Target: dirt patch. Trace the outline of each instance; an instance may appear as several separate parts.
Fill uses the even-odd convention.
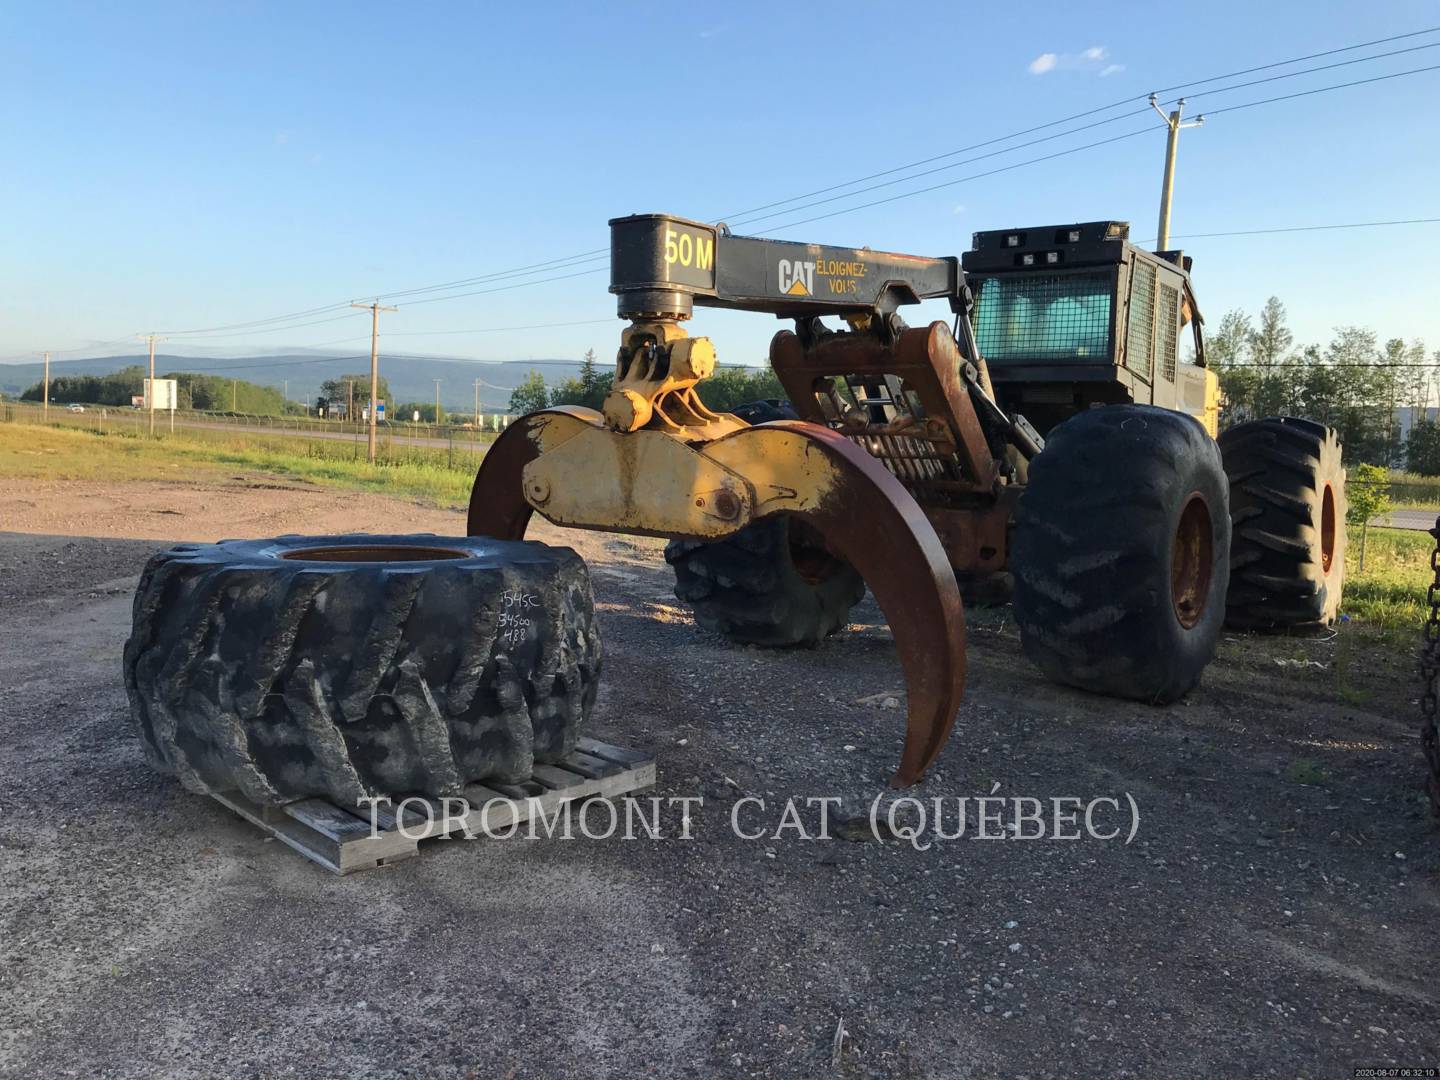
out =
[[[970,613],[970,688],[955,734],[918,796],[1134,797],[1141,819],[1134,842],[952,840],[919,851],[908,844],[735,837],[731,806],[744,795],[741,824],[775,833],[784,804],[814,796],[866,802],[882,789],[900,751],[904,687],[883,617],[867,600],[850,630],[816,650],[778,653],[735,649],[697,629],[675,597],[656,542],[537,527],[536,538],[573,545],[591,563],[607,656],[595,733],[659,752],[661,797],[703,796],[691,839],[640,840],[443,842],[388,870],[335,880],[213,804],[148,771],[130,729],[119,669],[133,575],[161,542],[294,532],[462,530],[462,517],[365,494],[236,480],[218,485],[8,483],[0,508],[0,611],[0,943],[0,1072],[9,1075],[686,1076],[1171,1077],[1348,1075],[1352,1067],[1440,1064],[1431,962],[1439,920],[1437,834],[1423,807],[1412,657],[1353,651],[1353,639],[1230,638],[1198,691],[1169,709],[1096,698],[1045,682],[1024,659],[1005,610]],[[837,1067],[830,1063],[837,1024],[845,1030]]]

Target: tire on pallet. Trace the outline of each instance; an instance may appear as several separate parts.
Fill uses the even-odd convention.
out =
[[[818,537],[791,516],[777,515],[752,524],[719,542],[670,541],[664,555],[675,571],[675,596],[690,605],[699,625],[736,643],[770,647],[815,646],[845,626],[852,608],[865,596],[864,582],[852,566],[825,550]]]
[[[124,675],[134,721],[150,763],[197,793],[236,791],[262,805],[318,796],[345,806],[374,795],[457,795],[475,781],[517,782],[530,776],[534,763],[558,761],[572,751],[596,696],[600,654],[588,572],[574,551],[532,542],[499,542],[480,538],[351,534],[180,545],[149,559],[134,600],[132,633],[124,649]]]
[[[1219,444],[1229,480],[1232,526],[1227,622],[1231,627],[1263,629],[1330,625],[1338,616],[1344,581],[1347,506],[1341,444],[1334,429],[1311,421],[1293,418],[1268,418],[1235,425],[1220,435]]]
[[[1174,701],[1194,687],[1214,654],[1223,622],[1230,536],[1226,482],[1218,447],[1193,417],[1152,406],[1117,405],[1092,409],[1067,420],[1052,431],[1041,454],[1032,461],[1029,482],[1019,504],[1011,564],[1015,580],[1013,607],[1025,654],[1052,680],[1106,695],[1160,704]]]

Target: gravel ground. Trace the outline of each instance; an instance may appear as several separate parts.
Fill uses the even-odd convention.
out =
[[[7,1076],[902,1077],[1331,1077],[1365,1066],[1440,1066],[1437,992],[1425,975],[1437,942],[1437,834],[1424,809],[1411,658],[1371,651],[1337,671],[1346,640],[1232,639],[1188,701],[1165,710],[1096,698],[1046,683],[1024,660],[1003,611],[971,613],[970,690],[953,739],[917,796],[1133,797],[1141,815],[1134,840],[948,841],[921,850],[897,840],[804,840],[780,827],[788,797],[812,834],[820,823],[804,798],[845,797],[845,813],[881,792],[901,746],[903,688],[888,631],[868,601],[849,631],[811,653],[739,651],[700,631],[674,600],[656,542],[539,528],[537,538],[574,545],[593,567],[607,660],[594,734],[659,754],[659,797],[703,796],[689,840],[680,839],[679,813],[662,813],[663,839],[434,841],[397,866],[335,879],[213,803],[148,770],[130,730],[119,665],[134,580],[146,556],[170,540],[387,527],[460,532],[461,517],[383,499],[242,478],[223,485],[106,487],[6,480],[0,510],[0,780],[0,1073]],[[730,831],[731,807],[744,796],[740,823],[772,835],[743,841]],[[865,831],[832,819],[831,833]]]

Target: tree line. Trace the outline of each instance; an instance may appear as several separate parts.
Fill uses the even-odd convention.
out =
[[[279,415],[285,412],[287,404],[282,393],[274,388],[216,375],[169,372],[156,377],[177,380],[178,408],[220,412],[238,412],[256,415]],[[140,365],[132,365],[107,375],[61,375],[50,380],[49,398],[52,403],[80,403],[130,408],[134,397],[142,395],[147,370]],[[38,402],[44,399],[43,382],[37,382],[21,394],[21,400]]]
[[[548,407],[571,405],[600,409],[604,399],[613,384],[614,374],[610,371],[600,372],[594,350],[585,353],[577,376],[567,378],[550,388],[538,372],[531,372],[512,393],[509,406],[512,412],[522,414]],[[712,377],[700,383],[697,389],[704,404],[715,412],[727,412],[744,403],[769,398],[782,398],[786,395],[770,368],[753,369],[719,366]]]
[[[1298,345],[1288,325],[1284,303],[1272,296],[1254,319],[1242,310],[1229,311],[1205,338],[1206,362],[1217,371],[1224,399],[1220,423],[1225,427],[1254,418],[1276,415],[1302,416],[1337,428],[1349,462],[1402,469],[1426,475],[1440,475],[1440,425],[1429,415],[1440,381],[1440,350],[1427,355],[1424,341],[1389,338],[1382,342],[1372,329],[1351,326],[1336,327],[1329,343]],[[1412,423],[1402,439],[1401,412],[1411,410]]]

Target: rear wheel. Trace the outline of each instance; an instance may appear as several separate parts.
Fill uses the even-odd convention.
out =
[[[1341,447],[1335,430],[1311,421],[1292,418],[1269,418],[1236,425],[1220,435],[1219,442],[1229,483],[1233,532],[1226,623],[1237,628],[1274,628],[1330,624],[1337,618],[1343,587],[1346,540],[1345,474]]]
[[[698,624],[735,642],[771,647],[814,646],[844,627],[852,607],[864,597],[865,583],[850,565],[827,551],[819,538],[800,521],[783,515],[761,520],[720,541],[709,543],[675,540],[666,545],[665,556],[676,572],[675,596],[691,605]]]
[[[1149,406],[1127,405],[1093,409],[1069,419],[1051,432],[1043,452],[1031,463],[1030,481],[1018,507],[1012,566],[1015,579],[1014,610],[1026,654],[1051,679],[1095,692],[1159,703],[1174,701],[1196,685],[1214,652],[1223,621],[1230,535],[1226,484],[1218,449],[1197,421],[1183,414]]]

